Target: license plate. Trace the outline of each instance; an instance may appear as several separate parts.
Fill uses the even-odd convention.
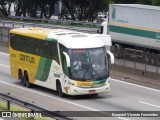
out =
[[[89,90],[89,93],[95,93],[97,91],[95,90]]]

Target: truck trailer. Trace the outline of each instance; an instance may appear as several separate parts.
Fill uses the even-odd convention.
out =
[[[135,50],[139,50],[143,52],[143,57],[146,63],[153,65],[160,65],[160,7],[156,6],[145,5],[135,4],[110,4],[109,7],[109,20],[107,20],[103,23],[101,25],[101,29],[100,33],[105,34],[110,34],[112,39],[112,50],[114,54],[115,57],[118,58],[124,55],[124,48],[130,48]]]

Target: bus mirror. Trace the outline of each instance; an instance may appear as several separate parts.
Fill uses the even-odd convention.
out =
[[[64,55],[66,59],[67,67],[70,67],[70,60],[69,55],[65,52],[63,52]]]
[[[114,64],[114,56],[111,52],[107,50],[108,51],[106,51],[109,56],[110,56],[111,64]]]

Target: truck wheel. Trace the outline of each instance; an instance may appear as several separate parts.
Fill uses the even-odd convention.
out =
[[[60,97],[64,97],[64,94],[62,90],[61,84],[58,80],[56,86],[56,87],[58,94]]]
[[[151,65],[155,65],[156,63],[156,54],[155,53],[151,53]]]
[[[145,55],[144,58],[146,63],[149,64],[150,64],[151,57],[149,56],[151,56],[149,51],[147,51],[146,53],[145,51]]]
[[[29,81],[28,73],[26,71],[24,74],[24,79],[25,85],[28,89],[29,88],[31,87],[31,83]]]

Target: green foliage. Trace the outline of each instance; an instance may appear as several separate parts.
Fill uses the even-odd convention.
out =
[[[82,21],[83,20],[93,21],[97,16],[97,12],[107,12],[108,10],[108,4],[141,4],[154,5],[159,6],[160,4],[160,0],[62,0],[63,4],[61,15],[61,17],[69,19]],[[10,9],[12,2],[15,6],[16,17],[17,16],[22,16],[46,18],[50,18],[52,15],[54,11],[54,4],[60,0],[0,0],[0,15],[6,17],[10,15]],[[39,15],[37,15],[37,12],[39,12]]]
[[[158,0],[151,0],[151,4],[156,6],[160,6],[160,1]]]

